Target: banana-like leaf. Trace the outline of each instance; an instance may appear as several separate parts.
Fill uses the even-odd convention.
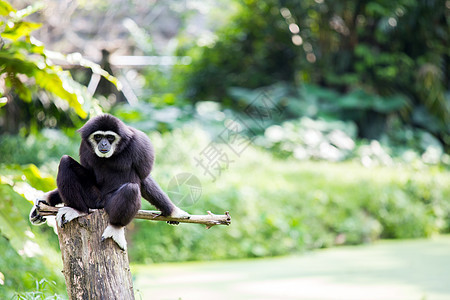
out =
[[[94,74],[97,74],[103,77],[115,85],[118,90],[121,90],[122,87],[120,81],[115,77],[110,74],[99,65],[89,60],[84,58],[80,53],[74,53],[66,55],[53,51],[45,50],[45,55],[50,59],[66,61],[71,64],[79,65],[91,69]]]
[[[2,16],[6,16],[10,14],[11,12],[15,12],[16,11],[7,1],[1,0],[0,1],[0,15]]]
[[[77,97],[77,95],[70,85],[65,82],[62,75],[64,74],[64,71],[56,72],[50,69],[46,69],[42,70],[37,70],[35,78],[36,80],[36,84],[42,88],[67,101],[69,104],[80,117],[85,118],[87,117],[87,112],[83,108],[82,104],[82,99]]]
[[[37,23],[27,22],[22,22],[12,23],[13,26],[11,28],[8,24],[2,33],[2,37],[10,40],[15,41],[25,36],[29,36],[31,33],[33,31],[40,28],[41,24]],[[7,23],[9,24],[10,22]]]

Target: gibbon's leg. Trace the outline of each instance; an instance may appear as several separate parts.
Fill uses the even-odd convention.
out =
[[[141,192],[143,197],[153,205],[161,211],[161,215],[166,216],[170,216],[176,218],[189,218],[190,216],[188,213],[178,208],[162,190],[154,179],[149,175],[145,180],[141,182]],[[171,224],[178,224],[178,222],[168,222]]]
[[[58,204],[63,203],[62,199],[57,188],[55,190],[48,192],[44,195],[44,199],[37,200],[40,202],[42,201],[47,203],[47,204],[51,206],[55,206]]]
[[[78,217],[85,215],[89,212],[89,208],[94,203],[99,202],[99,192],[95,185],[95,181],[91,173],[85,168],[72,158],[69,156],[65,155],[61,158],[57,178],[58,191],[62,201],[67,207],[60,208],[56,217],[58,223],[61,228],[66,223]]]
[[[141,206],[141,195],[139,185],[136,183],[128,183],[123,185],[116,191],[109,195],[107,199],[104,207],[109,217],[109,223],[102,236],[102,241],[108,238],[112,238],[122,250],[126,250],[127,243],[126,243],[124,231],[124,226],[131,222],[134,217]]]

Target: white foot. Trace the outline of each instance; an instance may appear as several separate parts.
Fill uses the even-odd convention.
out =
[[[112,238],[122,250],[126,251],[127,247],[127,243],[125,238],[124,227],[119,227],[112,225],[108,225],[104,232],[102,236],[102,240],[104,240],[108,238]]]
[[[175,218],[188,219],[190,218],[190,214],[177,207],[175,207],[175,208],[172,212],[170,216],[171,217]],[[177,221],[167,221],[168,224],[173,225],[177,225],[180,223]]]
[[[46,219],[40,215],[39,216],[39,211],[38,213],[37,208],[40,202],[41,201],[45,202],[45,200],[40,199],[36,199],[34,202],[34,204],[30,212],[29,217],[30,222],[34,225],[41,225],[46,222]]]
[[[177,207],[175,207],[175,208],[171,214],[170,216],[174,218],[179,218],[188,219],[190,218],[190,214],[181,209]]]
[[[61,228],[67,223],[75,219],[76,218],[87,215],[86,213],[83,213],[73,208],[69,207],[63,207],[58,210],[56,217],[56,219],[58,224]]]

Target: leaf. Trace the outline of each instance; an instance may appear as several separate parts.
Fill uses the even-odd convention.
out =
[[[8,101],[9,100],[5,97],[1,97],[0,100],[0,108],[6,105]]]
[[[28,60],[24,55],[17,53],[0,52],[0,65],[12,74],[24,74],[31,78],[35,78],[36,84],[40,87],[50,92],[56,96],[67,101],[69,105],[80,117],[85,118],[87,117],[87,113],[83,106],[87,97],[83,94],[87,94],[87,90],[83,93],[80,86],[76,86],[72,83],[73,81],[67,72],[60,71],[56,68],[51,68],[44,64],[44,68],[39,68],[36,63]],[[31,102],[31,91],[15,76],[8,76],[7,79],[16,90],[17,93],[24,101]]]
[[[106,71],[99,65],[93,62],[82,57],[81,53],[73,53],[68,55],[64,55],[60,53],[52,51],[45,50],[45,54],[48,58],[58,60],[63,60],[68,62],[72,64],[77,64],[84,67],[91,69],[94,74],[97,74],[102,76],[109,81],[115,85],[118,90],[121,90],[122,86],[118,79],[110,74]]]
[[[8,49],[8,51],[13,52],[17,52],[24,51],[24,50],[29,53],[33,53],[42,55],[44,52],[44,46],[40,44],[41,43],[31,37],[30,42],[26,41],[19,40],[14,42],[15,43],[11,43]]]
[[[2,37],[5,38],[15,41],[19,39],[24,36],[29,36],[31,32],[41,27],[41,24],[37,23],[27,22],[22,22],[14,23],[13,27],[7,26],[4,32],[2,33]]]
[[[228,94],[232,97],[237,99],[238,100],[243,101],[247,104],[251,103],[251,102],[257,95],[255,91],[251,89],[244,88],[238,87],[230,87],[228,90]]]
[[[73,54],[67,56],[69,61],[78,62],[81,66],[90,68],[92,71],[94,73],[102,76],[109,81],[114,84],[119,91],[122,89],[121,83],[119,82],[117,78],[111,75],[99,65],[82,57],[81,54],[75,56],[75,60],[72,56]]]
[[[47,190],[55,188],[55,181],[53,177],[49,176],[43,176],[37,166],[33,164],[32,164],[25,166],[21,167],[22,169],[23,174],[25,177],[27,181],[34,188],[40,190]]]
[[[334,100],[338,95],[336,92],[330,89],[321,87],[316,85],[307,84],[303,84],[303,94],[306,98],[313,97],[319,99],[330,100]]]
[[[26,200],[14,193],[11,187],[3,184],[0,187],[0,194],[3,196],[0,200],[0,230],[1,234],[7,238],[15,250],[19,251],[23,249],[25,242],[28,239],[25,232],[29,227],[27,223],[22,216],[21,212],[20,212],[15,204],[18,202],[26,203]]]
[[[37,67],[33,62],[28,61],[26,57],[22,54],[17,52],[4,51],[0,51],[0,65],[5,71],[17,74],[23,74],[29,77],[34,77],[34,72]]]
[[[361,90],[357,90],[336,99],[338,100],[336,101],[341,108],[350,109],[367,109],[371,107],[372,100],[371,96],[365,93],[365,92]]]
[[[7,1],[1,0],[0,1],[0,15],[5,16],[9,15],[10,12],[14,12],[16,11]]]
[[[87,117],[87,112],[82,108],[83,101],[81,97],[77,97],[76,91],[72,88],[74,87],[68,83],[70,75],[65,74],[67,73],[61,71],[56,73],[55,70],[49,69],[37,70],[35,78],[36,80],[36,84],[57,96],[67,101],[69,105],[80,117],[85,118]]]
[[[367,3],[365,10],[366,8],[366,13],[370,16],[385,16],[389,14],[390,13],[389,10],[382,5],[374,1]]]
[[[31,92],[14,73],[9,72],[8,76],[5,79],[6,81],[13,89],[21,99],[27,102],[31,102],[32,98]]]
[[[395,95],[393,96],[384,98],[380,97],[376,97],[374,102],[373,105],[374,110],[383,113],[387,113],[400,110],[401,109],[409,105],[408,99],[407,98],[400,95]]]

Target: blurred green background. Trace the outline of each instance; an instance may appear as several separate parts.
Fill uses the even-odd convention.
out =
[[[203,214],[208,210],[218,214],[230,211],[233,225],[205,230],[203,226],[183,225],[173,227],[161,222],[135,221],[128,226],[129,256],[133,264],[239,259],[297,254],[312,249],[371,243],[377,240],[429,237],[450,232],[450,76],[450,0],[411,1],[407,0],[206,1],[56,1],[0,0],[0,273],[0,299],[66,298],[54,220],[47,225],[32,228],[27,219],[33,200],[43,192],[53,189],[60,156],[67,154],[77,158],[80,139],[76,131],[91,116],[107,111],[148,134],[155,146],[157,158],[153,175],[164,189],[170,193],[169,182],[178,174],[187,173],[198,179],[197,195],[178,204],[190,213]],[[214,151],[216,160],[205,166],[208,151]],[[180,190],[191,196],[192,188],[184,185]],[[147,202],[143,203],[143,209],[153,209]]]

